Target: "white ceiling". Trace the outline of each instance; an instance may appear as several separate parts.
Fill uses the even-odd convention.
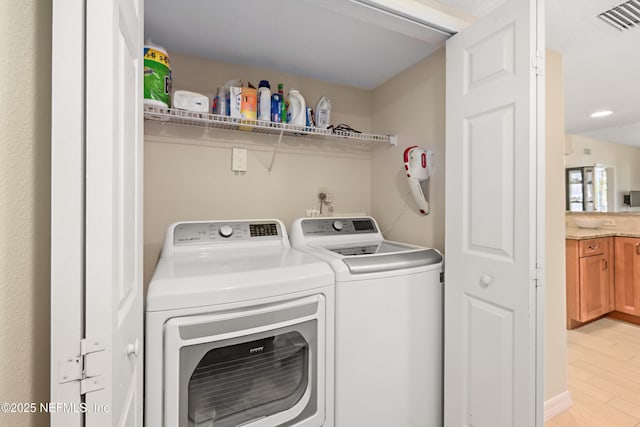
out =
[[[166,48],[169,54],[174,51],[227,62],[282,71],[346,85],[369,89],[376,87],[392,76],[425,58],[443,45],[448,35],[429,31],[405,20],[390,17],[362,5],[341,0],[280,0],[276,1],[254,0],[190,0],[187,8],[184,2],[173,0],[145,0],[145,37]],[[224,83],[215,81],[212,75],[212,86]]]
[[[623,0],[564,0],[562,1],[547,1],[547,46],[563,54],[565,73],[565,128],[568,133],[582,134],[593,138],[626,144],[640,147],[640,86],[638,79],[640,72],[640,28],[635,28],[622,33],[600,20],[597,15],[623,2]],[[613,115],[598,119],[589,118],[592,112],[603,109],[614,111]]]
[[[620,32],[599,19],[597,15],[624,2],[626,0],[546,0],[545,5],[546,11],[546,41],[548,47],[561,53],[564,61],[565,115],[565,128],[567,133],[578,134],[598,139],[640,147],[640,85],[638,81],[640,70],[640,28]],[[482,16],[505,0],[493,0],[489,2],[474,0],[437,0],[447,6],[454,7],[474,16]],[[614,115],[594,120],[589,114],[602,109],[612,110]]]
[[[446,36],[397,18],[392,18],[361,5],[343,0],[190,0],[188,9],[184,2],[173,0],[145,0],[145,36],[168,50],[240,64],[283,71],[356,87],[373,88],[432,53],[443,45]],[[565,74],[565,119],[567,132],[640,147],[640,84],[636,82],[640,66],[640,28],[619,32],[596,18],[597,14],[619,4],[623,0],[547,0],[546,7],[547,46],[563,54]],[[459,10],[462,16],[482,16],[506,0],[395,0],[394,4],[442,4],[445,10]],[[590,113],[602,109],[614,110],[614,115],[599,119],[589,118]],[[221,84],[212,77],[212,86]]]

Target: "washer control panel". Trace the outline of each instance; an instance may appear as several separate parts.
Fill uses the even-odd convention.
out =
[[[219,221],[213,222],[191,223],[180,223],[175,226],[173,236],[173,244],[177,246],[208,243],[217,243],[260,240],[271,239],[283,240],[283,234],[279,223],[272,221],[233,221],[231,222]]]
[[[360,217],[356,218],[313,218],[303,219],[301,223],[302,232],[306,236],[327,236],[349,234],[379,234],[377,226],[374,220],[368,217]]]

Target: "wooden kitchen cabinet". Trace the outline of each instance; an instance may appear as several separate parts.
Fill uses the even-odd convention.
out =
[[[566,239],[566,260],[567,328],[572,329],[588,321],[592,320],[610,312],[614,310],[614,294],[613,237],[582,240]]]
[[[640,238],[616,237],[615,240],[615,310],[619,312],[640,316]]]

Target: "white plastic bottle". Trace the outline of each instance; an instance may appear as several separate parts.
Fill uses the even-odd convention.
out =
[[[316,105],[315,112],[315,123],[316,127],[320,129],[327,129],[330,123],[330,118],[331,110],[332,106],[330,100],[323,95],[319,100]]]
[[[298,90],[292,89],[288,92],[287,101],[287,123],[295,125],[305,126],[306,122],[306,106],[305,101],[303,97]]]
[[[270,85],[267,80],[261,80],[259,84],[258,93],[257,120],[271,121],[271,98]]]

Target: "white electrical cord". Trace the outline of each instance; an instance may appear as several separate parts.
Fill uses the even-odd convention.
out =
[[[395,224],[396,221],[403,215],[408,203],[407,202],[408,195],[411,194],[411,190],[410,190],[405,193],[403,200],[403,202],[402,207],[399,214],[393,219],[387,228],[383,231],[383,235],[387,235],[392,229]]]

